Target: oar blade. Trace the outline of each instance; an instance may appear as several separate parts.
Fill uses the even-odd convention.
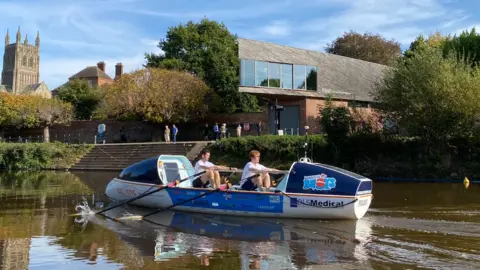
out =
[[[127,220],[142,220],[143,218],[143,216],[139,215],[132,215],[130,216],[126,216],[114,219],[118,221]]]

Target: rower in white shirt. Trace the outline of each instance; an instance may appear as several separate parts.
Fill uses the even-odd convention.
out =
[[[195,179],[192,183],[192,186],[196,188],[206,188],[209,182],[212,188],[219,188],[221,184],[221,180],[219,172],[216,170],[231,170],[235,171],[238,169],[224,166],[217,166],[210,162],[209,163],[210,154],[210,150],[202,150],[201,155],[201,159],[196,162],[195,167],[195,174],[204,171],[207,173],[202,174],[200,178]]]
[[[241,189],[246,190],[254,190],[258,187],[258,191],[268,191],[271,186],[271,182],[269,172],[274,171],[279,171],[276,169],[268,168],[264,166],[259,163],[260,159],[260,152],[256,150],[252,150],[249,154],[250,160],[244,167],[240,184]],[[260,174],[260,176],[250,179],[246,179],[255,174]]]

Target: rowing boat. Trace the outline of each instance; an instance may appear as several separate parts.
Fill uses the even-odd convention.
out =
[[[108,183],[105,194],[113,200],[124,201],[134,198],[158,188],[169,187],[131,202],[131,204],[158,209],[170,207],[174,210],[213,214],[241,216],[318,219],[361,219],[369,209],[372,199],[372,180],[368,178],[340,168],[329,165],[311,162],[303,159],[292,164],[290,168],[276,186],[265,192],[242,190],[238,184],[224,190],[216,190],[192,187],[193,178],[174,185],[180,179],[184,179],[194,175],[194,168],[190,162],[185,156],[177,155],[161,155],[141,161],[126,168]]]

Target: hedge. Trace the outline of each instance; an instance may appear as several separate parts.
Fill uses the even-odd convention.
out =
[[[345,141],[335,144],[328,144],[326,138],[321,135],[314,135],[308,136],[309,148],[308,155],[315,162],[330,164],[368,176],[373,177],[429,178],[462,178],[466,176],[473,178],[480,178],[480,138],[467,138],[453,139],[446,143],[436,144],[424,142],[417,138],[395,137],[386,137],[374,134],[362,134],[348,137]],[[303,144],[307,141],[305,136],[280,136],[268,135],[266,136],[257,136],[221,139],[208,147],[212,153],[212,160],[220,164],[226,164],[242,168],[249,159],[248,152],[254,149],[261,151],[261,164],[282,169],[288,169],[293,162],[304,156]]]
[[[78,145],[55,142],[56,143],[0,143],[0,168],[4,170],[30,170],[53,169],[65,169],[72,166],[84,155],[90,151],[93,147],[92,145]]]

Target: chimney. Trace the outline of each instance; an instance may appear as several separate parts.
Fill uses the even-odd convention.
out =
[[[102,61],[97,63],[97,67],[104,72],[105,72],[105,65],[106,67],[105,62]]]
[[[122,76],[123,72],[123,64],[121,63],[117,63],[115,66],[115,80],[116,80]]]

